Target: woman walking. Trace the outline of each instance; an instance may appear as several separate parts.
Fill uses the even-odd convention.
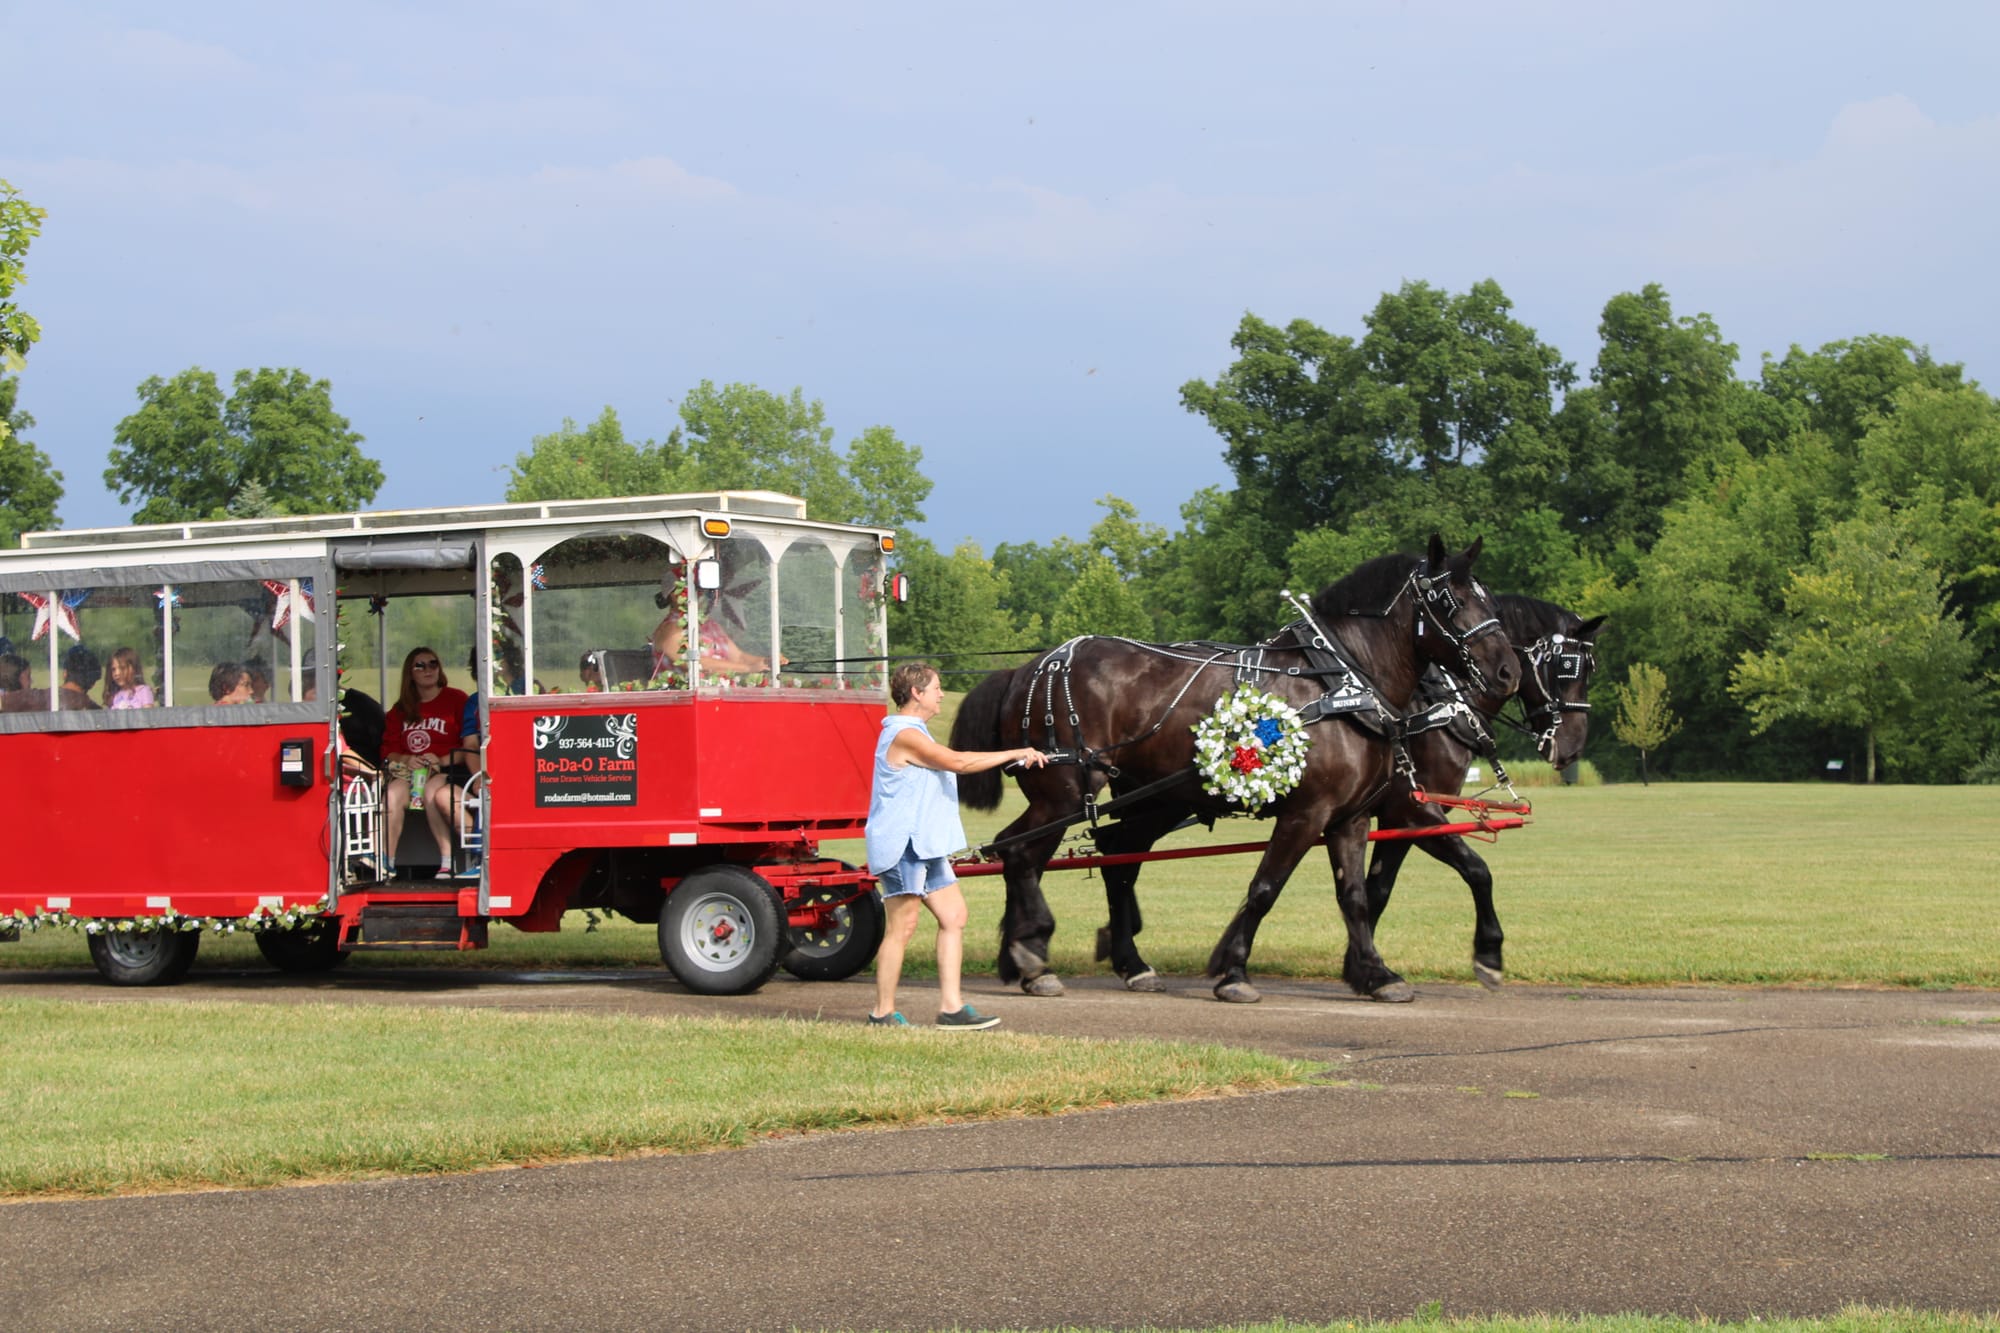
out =
[[[876,959],[876,1002],[868,1020],[874,1026],[907,1026],[896,1006],[896,993],[905,952],[924,906],[936,917],[940,1008],[936,1026],[947,1031],[984,1030],[998,1025],[1000,1018],[982,1014],[963,1001],[960,984],[967,905],[946,857],[968,843],[958,815],[957,774],[979,772],[1013,763],[1039,768],[1047,757],[1033,748],[985,752],[956,751],[935,741],[925,725],[941,709],[943,693],[939,672],[924,662],[901,664],[892,675],[889,689],[897,712],[884,719],[876,751],[867,833],[868,866],[880,881],[886,916],[885,934]]]

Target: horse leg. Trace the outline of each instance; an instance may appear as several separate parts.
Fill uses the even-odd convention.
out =
[[[1000,925],[997,971],[1002,983],[1020,985],[1025,994],[1055,997],[1064,993],[1063,983],[1048,967],[1048,946],[1056,924],[1041,887],[1041,870],[1060,841],[1060,830],[1008,849],[1002,853],[1007,894]],[[997,842],[1019,831],[1049,822],[1054,816],[1031,803],[1027,811],[998,835]]]
[[[1472,894],[1476,916],[1473,946],[1473,966],[1476,979],[1487,989],[1498,989],[1503,979],[1502,950],[1504,935],[1493,904],[1491,873],[1483,859],[1475,853],[1461,836],[1421,839],[1424,850],[1460,875]]]
[[[1135,937],[1144,927],[1135,888],[1141,867],[1140,863],[1102,867],[1108,911],[1108,924],[1098,931],[1096,958],[1108,962],[1130,991],[1161,992],[1166,986],[1137,950]],[[1141,811],[1100,829],[1097,838],[1099,851],[1108,854],[1147,851],[1178,822],[1179,810],[1155,812]]]
[[[1323,820],[1292,816],[1280,820],[1258,866],[1244,900],[1211,953],[1207,973],[1215,979],[1214,993],[1219,1000],[1235,1003],[1255,1003],[1262,997],[1247,979],[1247,963],[1259,924],[1276,901],[1291,873],[1317,836]]]
[[[1334,875],[1336,896],[1349,937],[1342,975],[1355,992],[1384,1002],[1407,1002],[1415,998],[1415,991],[1387,965],[1374,944],[1369,879],[1365,873],[1368,815],[1366,811],[1325,830],[1325,839]]]
[[[1371,931],[1377,929],[1391,897],[1400,868],[1408,854],[1409,843],[1401,841],[1388,841],[1374,845],[1365,881],[1368,904],[1368,917]]]

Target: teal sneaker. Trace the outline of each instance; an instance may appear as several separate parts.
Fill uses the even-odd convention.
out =
[[[909,1026],[903,1014],[899,1011],[878,1017],[872,1013],[868,1016],[867,1022],[869,1026],[892,1027],[905,1027]]]
[[[998,1026],[1002,1020],[997,1016],[984,1015],[968,1004],[954,1012],[940,1013],[935,1024],[941,1029],[953,1031],[972,1031],[989,1029]]]

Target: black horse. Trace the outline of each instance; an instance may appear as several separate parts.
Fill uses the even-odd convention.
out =
[[[1241,808],[1205,790],[1195,760],[1193,729],[1243,676],[1313,718],[1303,778],[1268,808],[1277,821],[1246,898],[1210,956],[1217,998],[1248,1003],[1258,998],[1245,972],[1256,929],[1306,850],[1325,839],[1348,936],[1344,978],[1359,993],[1378,995],[1409,991],[1373,946],[1365,887],[1365,839],[1371,810],[1394,776],[1393,721],[1408,709],[1425,662],[1436,662],[1481,694],[1512,694],[1520,667],[1501,634],[1492,598],[1470,573],[1481,543],[1451,557],[1434,535],[1427,559],[1397,554],[1373,559],[1311,600],[1312,621],[1329,637],[1316,645],[1314,626],[1303,622],[1255,649],[1213,644],[1156,645],[1096,636],[1073,640],[1019,668],[987,677],[962,703],[950,737],[955,749],[989,749],[1031,745],[1062,752],[1075,760],[1017,774],[1029,808],[997,837],[1007,886],[998,964],[1001,977],[1032,994],[1061,994],[1062,984],[1048,969],[1048,941],[1056,927],[1039,879],[1063,836],[1108,785],[1114,798],[1136,802],[1129,815],[1099,834],[1106,851],[1152,841],[1190,813],[1208,818]],[[1001,786],[998,771],[960,777],[960,800],[978,810],[997,807]],[[1129,933],[1139,927],[1133,901]]]
[[[1580,756],[1588,734],[1588,687],[1596,667],[1593,639],[1606,617],[1585,620],[1560,606],[1524,596],[1504,595],[1496,598],[1501,624],[1522,668],[1518,695],[1539,753],[1560,772]],[[1408,746],[1419,788],[1430,794],[1459,795],[1471,763],[1495,757],[1485,736],[1507,700],[1487,694],[1464,701],[1479,715],[1477,727],[1465,720],[1410,736]],[[1489,989],[1501,984],[1504,935],[1493,906],[1491,872],[1462,836],[1418,838],[1413,844],[1461,874],[1475,903],[1474,974]],[[1411,841],[1384,841],[1375,845],[1366,881],[1370,928],[1377,927],[1390,899],[1399,870],[1413,845]],[[1381,829],[1434,827],[1452,821],[1453,815],[1437,805],[1416,802],[1409,784],[1395,784],[1375,808]]]

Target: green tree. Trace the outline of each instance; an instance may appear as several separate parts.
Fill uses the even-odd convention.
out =
[[[1947,389],[1914,382],[1897,391],[1886,410],[1871,417],[1856,449],[1857,513],[1892,513],[1912,539],[1947,576],[1949,605],[1967,621],[1987,672],[2000,677],[2000,403],[1974,386]]]
[[[900,568],[911,578],[911,601],[890,607],[891,652],[895,655],[929,657],[939,668],[949,689],[964,690],[989,671],[1015,662],[1010,650],[1037,645],[1043,626],[1038,617],[1022,630],[1004,608],[1008,575],[994,567],[974,541],[963,541],[947,557],[924,539],[911,536],[899,543]]]
[[[19,372],[24,366],[25,354],[40,337],[40,326],[34,318],[18,308],[11,298],[16,287],[25,280],[25,255],[33,240],[40,234],[46,211],[27,202],[10,182],[0,178],[0,371]],[[0,441],[7,437],[10,428],[0,419]]]
[[[1612,723],[1613,731],[1619,740],[1639,751],[1642,785],[1649,785],[1646,763],[1648,753],[1656,750],[1680,730],[1681,723],[1672,708],[1666,675],[1651,664],[1635,663],[1629,668],[1627,684],[1613,686],[1617,707]]]
[[[1191,380],[1180,390],[1184,407],[1204,417],[1224,440],[1225,458],[1236,479],[1243,506],[1265,516],[1276,527],[1288,531],[1320,525],[1339,525],[1387,490],[1395,468],[1365,421],[1367,363],[1352,339],[1332,335],[1305,320],[1295,320],[1282,330],[1246,313],[1231,341],[1237,359],[1211,384]]]
[[[373,499],[383,481],[382,467],[359,451],[363,439],[333,407],[330,384],[295,369],[238,370],[226,401],[213,374],[196,366],[166,381],[154,376],[139,386],[140,409],[119,423],[104,483],[125,503],[142,501],[132,520],[142,523],[169,523],[228,517],[246,485],[256,481],[276,514],[303,514],[355,510]]]
[[[616,411],[607,405],[596,420],[581,429],[567,417],[557,431],[533,437],[529,451],[516,455],[506,493],[508,501],[519,502],[635,496],[666,493],[673,491],[678,447],[628,441]]]
[[[1544,489],[1523,492],[1559,503],[1569,527],[1602,555],[1624,540],[1646,548],[1657,538],[1666,508],[1688,490],[1691,468],[1721,466],[1738,451],[1737,424],[1752,394],[1734,375],[1738,347],[1723,340],[1711,316],[1675,317],[1665,289],[1650,283],[1637,293],[1621,293],[1607,301],[1598,327],[1602,346],[1588,386],[1569,395],[1557,420],[1562,473]]]
[[[52,468],[50,459],[21,433],[33,428],[35,418],[17,407],[18,379],[0,374],[0,547],[16,547],[21,533],[57,527],[56,508],[64,493],[62,474]]]
[[[1784,613],[1766,650],[1744,654],[1734,672],[1730,689],[1749,711],[1757,733],[1784,717],[1858,731],[1865,741],[1867,782],[1876,781],[1878,753],[1892,765],[1920,778],[1955,775],[1979,752],[1974,722],[1980,715],[1979,689],[1972,675],[1977,657],[1963,625],[1947,608],[1938,571],[1890,520],[1854,519],[1834,527],[1819,545],[1812,564],[1793,575],[1784,597]]]
[[[798,388],[785,397],[740,383],[720,386],[705,380],[683,398],[679,424],[663,442],[627,440],[615,410],[607,406],[596,421],[581,429],[568,418],[557,432],[534,437],[529,451],[516,456],[507,490],[509,500],[573,499],[733,489],[766,489],[801,497],[813,518],[898,528],[921,522],[932,483],[921,471],[922,450],[902,442],[888,426],[868,426],[843,452],[836,449],[820,401],[806,401]]]
[[[1150,640],[1154,629],[1153,618],[1110,556],[1099,554],[1091,557],[1064,595],[1051,617],[1049,637],[1059,642],[1083,634],[1098,634]]]
[[[1764,395],[1791,410],[1788,419],[1826,436],[1842,459],[1850,458],[1874,419],[1889,411],[1898,392],[1914,384],[1947,391],[1965,385],[1962,365],[1936,362],[1927,349],[1901,337],[1873,334],[1830,343],[1809,354],[1795,344],[1783,359],[1764,358],[1760,388]],[[1757,441],[1745,440],[1755,450]]]

